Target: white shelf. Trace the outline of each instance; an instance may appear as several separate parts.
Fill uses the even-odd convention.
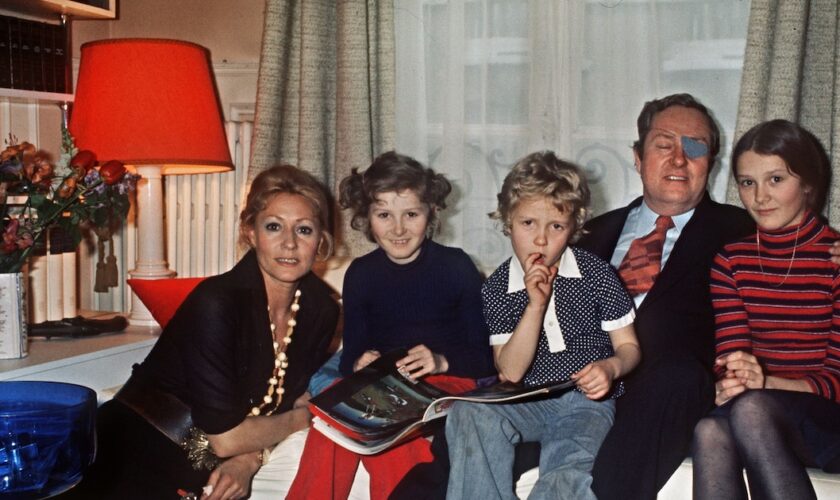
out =
[[[123,384],[129,377],[133,364],[143,361],[158,338],[159,329],[140,328],[129,326],[124,332],[72,339],[31,339],[29,345],[29,355],[25,358],[0,360],[0,382],[11,380],[35,380],[73,383],[89,387],[97,392],[100,404],[113,395],[113,389]]]
[[[36,103],[52,102],[57,103],[71,102],[75,99],[73,94],[57,93],[16,89],[0,88],[0,98],[7,98],[14,101],[19,101]]]
[[[3,15],[53,23],[59,23],[61,14],[68,14],[71,19],[116,19],[116,0],[92,0],[92,3],[103,5],[103,7],[93,6],[83,2],[70,0],[0,0],[0,15]],[[72,94],[5,88],[0,88],[0,99],[4,98],[29,103],[59,103],[72,102],[74,98]],[[72,71],[68,64],[66,71]],[[68,45],[67,50],[72,50]],[[70,29],[68,20],[68,30]]]
[[[37,19],[56,22],[61,14],[68,14],[77,19],[116,19],[116,0],[106,0],[102,3],[107,4],[107,8],[102,8],[71,0],[0,0],[0,10],[16,16],[20,15],[31,16]]]

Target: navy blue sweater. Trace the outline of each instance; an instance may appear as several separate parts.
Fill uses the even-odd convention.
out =
[[[449,364],[448,374],[476,378],[494,374],[491,350],[483,317],[481,295],[482,277],[466,253],[460,249],[445,247],[427,239],[423,244],[419,255],[413,262],[403,265],[392,262],[381,248],[354,260],[348,268],[343,285],[344,322],[343,349],[339,370],[345,375],[352,373],[353,363],[367,350],[377,350],[384,353],[397,348],[410,348],[422,343],[432,351],[445,356]]]

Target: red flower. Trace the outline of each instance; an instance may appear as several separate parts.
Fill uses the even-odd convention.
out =
[[[96,161],[96,157],[94,153],[88,150],[80,150],[70,161],[70,167],[75,170],[83,170],[82,175],[86,174],[91,169],[92,169]]]
[[[127,171],[122,162],[115,160],[111,160],[102,165],[99,170],[100,175],[106,185],[112,185],[118,183],[123,177]]]
[[[12,219],[5,229],[2,235],[2,243],[0,243],[0,250],[4,253],[12,253],[19,249],[24,249],[32,245],[33,241],[31,235],[25,233],[19,235],[18,231],[20,224],[20,219]]]
[[[17,239],[17,230],[19,226],[19,219],[12,219],[4,230],[2,237],[2,244],[0,244],[0,250],[4,253],[11,253],[17,250],[16,237]]]
[[[34,155],[32,163],[35,166],[31,177],[30,178],[34,184],[40,184],[46,187],[48,187],[53,176],[53,167],[50,163],[49,158],[44,154],[40,152]]]

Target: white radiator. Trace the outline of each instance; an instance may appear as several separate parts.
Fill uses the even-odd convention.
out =
[[[177,273],[177,277],[197,277],[214,275],[228,270],[236,263],[238,248],[238,215],[247,187],[247,167],[250,156],[253,121],[229,121],[225,125],[235,171],[218,174],[179,175],[164,177],[166,254],[169,268]],[[113,236],[120,277],[118,286],[105,293],[94,293],[93,288],[98,257],[95,241],[83,242],[79,251],[79,299],[81,308],[104,311],[126,311],[130,309],[131,292],[125,281],[129,276],[127,272],[134,267],[138,234],[134,223],[135,213],[133,205],[122,231]]]

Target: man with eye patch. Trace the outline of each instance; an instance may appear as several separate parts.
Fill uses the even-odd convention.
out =
[[[694,426],[714,405],[714,378],[711,370],[714,354],[714,318],[709,295],[709,269],[713,257],[724,244],[753,232],[754,224],[743,209],[713,202],[706,191],[709,174],[716,161],[720,146],[719,129],[707,108],[689,94],[676,94],[647,102],[637,120],[638,138],[633,145],[635,165],[643,185],[642,195],[627,206],[596,217],[585,226],[588,232],[577,244],[615,265],[633,297],[637,310],[635,325],[642,352],[642,363],[625,380],[627,394],[617,402],[616,420],[597,456],[593,471],[593,489],[599,499],[653,499],[689,452]],[[622,270],[634,240],[648,237],[657,231],[659,226],[657,274],[649,278],[646,286],[635,286]]]
[[[628,205],[594,218],[584,228],[589,232],[577,244],[614,264],[635,301],[637,312],[634,324],[642,352],[642,362],[625,380],[626,394],[616,403],[616,419],[597,456],[593,470],[593,490],[599,499],[653,499],[689,452],[694,426],[714,405],[714,381],[713,372],[715,325],[709,290],[710,264],[722,245],[756,231],[753,222],[743,209],[712,201],[707,191],[707,179],[720,151],[720,132],[708,109],[690,94],[675,94],[647,102],[637,120],[638,140],[633,143],[634,161],[643,185],[643,195]],[[651,267],[649,254],[634,256],[634,239],[649,244],[656,239],[656,274],[638,284],[632,268]],[[840,246],[836,243],[830,251],[834,264],[840,264]]]

